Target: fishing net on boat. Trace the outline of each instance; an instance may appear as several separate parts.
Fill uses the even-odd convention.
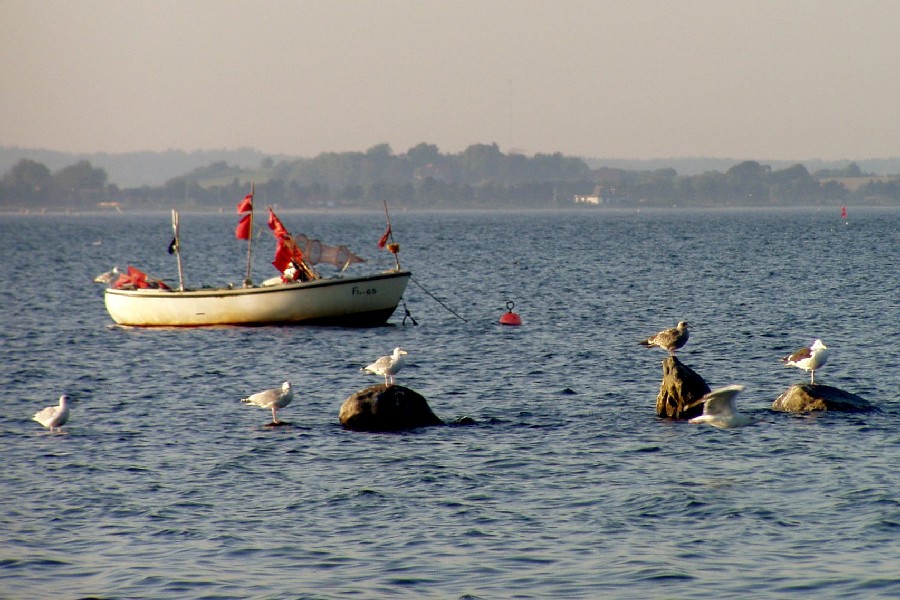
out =
[[[317,239],[311,239],[307,236],[303,234],[299,234],[293,237],[298,248],[303,254],[304,260],[311,264],[329,264],[339,268],[343,268],[348,265],[354,263],[365,262],[365,260],[351,252],[345,245],[337,246],[326,244]]]

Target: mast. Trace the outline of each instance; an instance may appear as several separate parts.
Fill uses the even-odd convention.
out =
[[[247,257],[246,274],[244,282],[244,288],[252,287],[251,273],[252,257],[253,224],[253,217],[254,213],[253,208],[253,202],[255,190],[255,182],[251,182],[251,190],[250,194],[251,198],[251,206],[248,235],[248,244]]]
[[[174,235],[174,239],[172,247],[176,255],[179,277],[179,291],[184,291],[184,280],[182,262],[180,254],[179,222],[179,217],[176,210],[172,208],[172,223]]]
[[[393,237],[391,224],[387,206],[386,200],[383,200],[384,207],[387,223],[387,229],[390,242],[387,246],[388,250],[393,254],[395,260],[397,271],[401,270],[399,259],[399,244],[395,243]]]

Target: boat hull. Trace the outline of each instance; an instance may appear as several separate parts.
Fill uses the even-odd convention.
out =
[[[188,290],[184,291],[153,289],[128,290],[108,288],[105,293],[105,305],[113,320],[120,325],[143,327],[195,327],[221,325],[312,324],[334,324],[348,326],[370,326],[384,324],[396,309],[412,274],[407,271],[391,271],[368,276],[318,280],[249,288]]]

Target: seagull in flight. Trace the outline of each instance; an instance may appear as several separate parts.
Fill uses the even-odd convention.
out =
[[[730,385],[713,390],[702,398],[704,403],[703,414],[688,421],[692,423],[704,423],[721,428],[731,428],[749,425],[753,422],[752,418],[739,412],[735,404],[735,396],[744,389],[744,385]]]

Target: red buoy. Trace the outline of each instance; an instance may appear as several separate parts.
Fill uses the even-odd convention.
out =
[[[512,301],[508,301],[506,305],[508,312],[502,315],[499,321],[501,325],[520,326],[522,325],[522,321],[519,315],[513,312],[514,304]]]

